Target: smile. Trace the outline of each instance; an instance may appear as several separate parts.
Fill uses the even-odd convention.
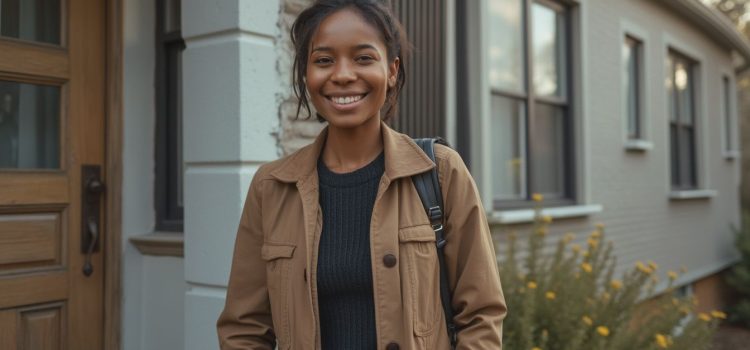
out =
[[[355,103],[359,101],[367,95],[365,94],[360,94],[362,95],[342,96],[331,96],[327,97],[333,102],[338,105],[347,105]]]

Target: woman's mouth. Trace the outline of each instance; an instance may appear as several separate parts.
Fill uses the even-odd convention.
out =
[[[352,105],[362,100],[367,94],[358,94],[360,95],[340,96],[328,96],[328,99],[334,103],[334,104],[342,107]]]

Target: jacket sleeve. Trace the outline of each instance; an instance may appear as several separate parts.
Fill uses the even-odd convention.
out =
[[[444,149],[444,160],[439,166],[440,181],[442,185],[446,223],[446,239],[445,254],[450,286],[453,292],[452,303],[454,318],[458,331],[457,349],[502,349],[502,323],[507,311],[500,281],[495,251],[485,213],[475,184],[469,172],[458,153],[446,147],[436,146]]]
[[[261,214],[261,167],[253,178],[243,209],[236,238],[234,252],[227,293],[225,306],[217,322],[217,328],[221,350],[273,349],[275,345],[275,336],[273,330],[269,299],[266,283],[265,263],[261,258],[261,250],[264,241],[263,237]]]

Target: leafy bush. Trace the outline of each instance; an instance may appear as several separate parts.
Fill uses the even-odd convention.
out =
[[[575,237],[569,233],[558,242],[552,255],[543,251],[551,218],[542,216],[540,205],[536,211],[536,218],[524,254],[519,254],[519,243],[515,234],[510,234],[504,259],[500,264],[501,277],[509,310],[508,317],[504,323],[504,348],[510,350],[595,350],[599,349],[616,350],[680,349],[685,350],[708,348],[720,319],[726,316],[717,310],[709,314],[695,312],[696,300],[675,296],[673,284],[679,275],[675,272],[668,272],[669,286],[665,292],[656,293],[658,266],[652,262],[646,263],[638,262],[635,267],[615,279],[615,261],[612,243],[605,240],[604,227],[600,225],[587,239],[586,247],[571,244]],[[541,203],[541,195],[535,195],[535,200]]]
[[[735,229],[736,236],[735,245],[741,255],[741,260],[731,270],[727,278],[728,284],[734,288],[740,297],[739,302],[731,308],[731,314],[730,321],[737,323],[750,328],[750,213],[745,213],[743,220],[743,229]]]

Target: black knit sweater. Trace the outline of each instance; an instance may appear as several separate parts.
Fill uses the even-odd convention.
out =
[[[362,168],[352,172],[343,174],[332,173],[320,159],[318,165],[320,195],[319,200],[323,215],[323,222],[319,248],[317,275],[318,296],[322,349],[329,350],[376,349],[376,333],[372,278],[370,246],[370,224],[373,207],[380,179],[384,172],[384,156],[382,152],[374,161]]]

